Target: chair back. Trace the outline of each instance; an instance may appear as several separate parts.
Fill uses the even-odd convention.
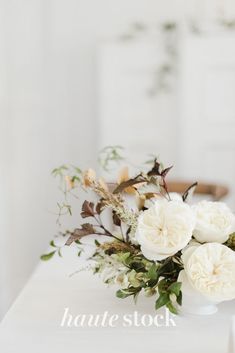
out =
[[[212,197],[213,201],[218,201],[228,195],[229,191],[228,187],[224,185],[199,182],[195,189],[194,193],[200,195],[207,195]],[[193,184],[192,182],[180,181],[171,181],[167,182],[169,192],[174,192],[182,194]]]

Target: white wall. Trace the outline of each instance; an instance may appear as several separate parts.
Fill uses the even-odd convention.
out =
[[[43,3],[39,1],[3,1],[1,5],[1,22],[4,47],[1,58],[1,83],[2,87],[1,104],[1,175],[4,180],[0,182],[3,187],[1,202],[4,209],[4,223],[1,229],[1,242],[5,243],[1,249],[1,266],[3,270],[1,286],[1,295],[3,299],[1,303],[1,312],[3,312],[10,303],[25,281],[38,260],[39,253],[45,248],[49,234],[53,228],[49,220],[47,191],[50,198],[51,193],[48,189],[49,180],[49,174],[53,160],[52,133],[52,126],[49,122],[49,117],[46,112],[44,86],[46,86],[44,66],[44,52]]]
[[[54,219],[48,210],[53,210],[57,195],[50,172],[53,167],[65,162],[75,163],[83,166],[95,162],[97,141],[96,60],[96,45],[105,38],[110,38],[125,30],[133,20],[153,23],[167,19],[182,19],[196,8],[198,13],[204,5],[204,1],[184,0],[19,0],[0,0],[0,161],[1,165],[0,182],[0,209],[1,213],[0,232],[0,287],[1,313],[4,312],[20,289],[36,264],[39,256],[46,246],[47,242],[56,230]]]

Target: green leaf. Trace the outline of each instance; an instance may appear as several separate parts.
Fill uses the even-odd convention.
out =
[[[53,240],[50,242],[50,246],[55,247],[56,247],[56,246]]]
[[[58,176],[62,177],[64,172],[68,170],[68,167],[65,165],[61,165],[61,166],[52,170],[52,175],[56,176],[54,177]]]
[[[122,299],[126,298],[134,293],[131,293],[127,290],[126,290],[121,289],[117,291],[116,294],[117,297]]]
[[[165,305],[170,301],[169,296],[169,294],[167,293],[163,293],[163,295],[162,293],[156,301],[155,306],[155,308],[156,310]]]
[[[171,284],[168,288],[168,290],[172,293],[173,293],[178,297],[180,293],[182,283],[180,282],[175,282]]]
[[[158,284],[158,290],[160,294],[166,293],[167,291],[167,287],[168,285],[166,279],[163,279],[159,281]]]
[[[77,174],[82,174],[82,170],[78,167],[76,166],[72,166],[75,172],[79,173]]]
[[[124,159],[121,153],[123,149],[123,147],[119,146],[107,146],[100,151],[98,161],[102,168],[106,171],[110,171],[111,169],[112,162],[119,162],[123,160]]]
[[[161,266],[158,270],[158,274],[160,277],[160,275],[164,276],[164,273],[168,273],[167,274],[173,271],[174,271],[174,265],[175,265],[171,258],[170,257],[165,260],[164,261]]]
[[[128,260],[130,256],[130,252],[124,252],[126,253],[121,253],[117,254],[120,262],[122,262],[123,264],[127,264],[130,263],[126,260]]]
[[[72,216],[72,210],[71,205],[65,204],[64,203],[63,207],[66,208],[70,216]]]
[[[46,261],[50,260],[54,255],[56,252],[57,251],[53,251],[47,254],[43,254],[40,258],[41,260]]]
[[[78,182],[82,181],[81,180],[78,176],[73,176],[72,175],[71,180],[73,183],[77,181]]]
[[[131,288],[121,289],[116,292],[116,295],[117,297],[122,299],[127,297],[133,295],[135,296],[141,289],[142,288],[138,288],[130,287]]]
[[[153,263],[148,272],[148,274],[147,274],[151,281],[152,280],[156,280],[158,276],[157,271],[157,267],[155,263]]]
[[[166,303],[166,307],[168,308],[170,312],[177,315],[178,313],[177,309],[175,308],[173,304],[169,301],[170,302]]]
[[[96,246],[99,247],[100,245],[99,241],[96,239],[95,238],[95,242],[94,240]]]
[[[135,270],[137,272],[143,272],[145,269],[145,267],[143,263],[139,261],[129,261],[129,264],[127,261],[126,263],[128,266],[128,263],[130,268]]]
[[[178,295],[176,300],[179,305],[182,305],[182,292],[180,291],[179,295]]]

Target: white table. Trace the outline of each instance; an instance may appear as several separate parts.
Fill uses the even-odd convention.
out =
[[[88,353],[179,353],[228,353],[229,328],[231,317],[235,312],[235,306],[234,301],[229,303],[221,304],[217,314],[205,317],[177,317],[175,320],[177,327],[123,327],[122,319],[115,328],[75,327],[61,327],[60,325],[65,308],[69,307],[70,311],[74,316],[82,313],[91,314],[97,313],[102,314],[107,311],[111,314],[119,314],[121,318],[126,313],[132,313],[137,310],[139,314],[155,314],[152,299],[140,298],[136,307],[131,298],[123,300],[116,298],[114,294],[115,288],[106,288],[97,276],[93,276],[90,272],[81,272],[71,278],[67,276],[79,266],[79,261],[76,257],[67,255],[64,259],[54,259],[50,262],[40,264],[36,271],[3,320],[0,325],[0,353],[7,353],[73,353],[77,352]]]

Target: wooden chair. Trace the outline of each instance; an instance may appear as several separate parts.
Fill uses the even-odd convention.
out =
[[[223,185],[207,183],[202,182],[198,182],[198,184],[195,189],[194,193],[200,195],[207,195],[212,197],[213,201],[218,201],[225,197],[227,195],[228,195],[229,191],[228,187],[227,187]],[[168,181],[167,183],[169,192],[176,192],[182,194],[193,184],[192,182],[180,181]]]

